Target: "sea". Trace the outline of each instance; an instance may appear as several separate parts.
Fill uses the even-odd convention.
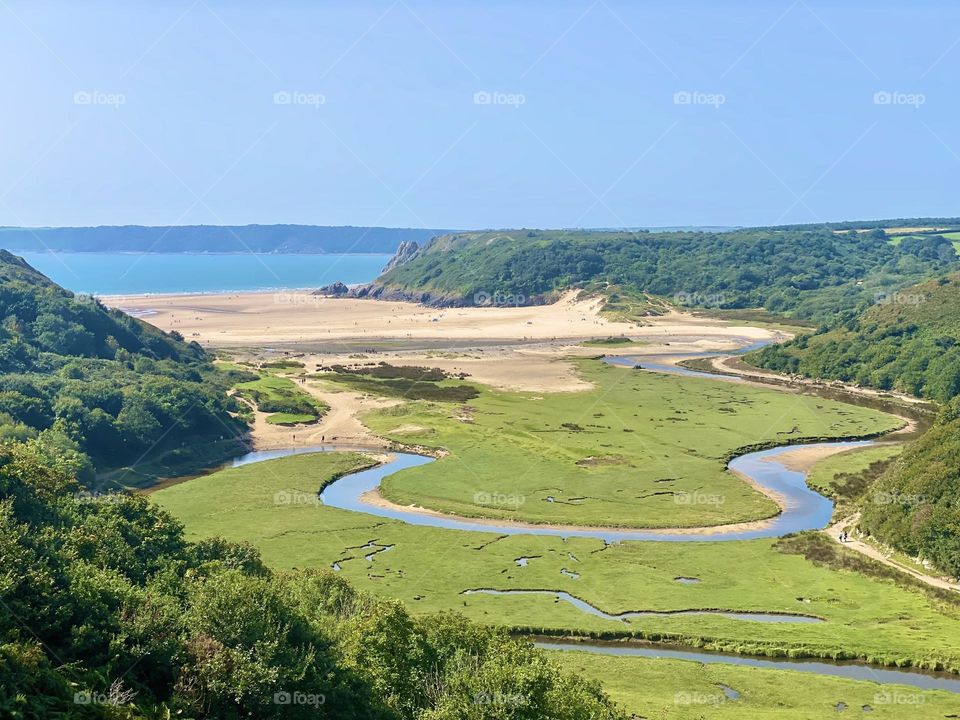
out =
[[[339,281],[349,285],[370,282],[378,276],[391,257],[385,254],[193,254],[20,252],[10,250],[58,284],[77,293],[101,296],[136,294],[214,293],[287,289],[313,289]]]

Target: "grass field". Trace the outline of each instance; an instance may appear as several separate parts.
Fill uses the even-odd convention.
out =
[[[270,374],[267,374],[258,379],[236,385],[236,391],[239,396],[256,405],[259,410],[270,414],[267,418],[267,423],[280,424],[313,423],[329,410],[327,406],[302,389],[291,379]]]
[[[220,536],[257,545],[269,565],[279,569],[340,566],[342,574],[363,590],[403,600],[415,612],[455,609],[477,621],[553,634],[631,635],[739,652],[824,657],[859,657],[880,663],[960,668],[960,608],[886,580],[812,564],[801,556],[777,551],[774,540],[706,543],[634,542],[606,546],[601,540],[451,531],[402,523],[322,506],[315,493],[332,478],[371,462],[363,455],[347,453],[296,456],[225,470],[155,492],[153,498],[185,524],[190,537]],[[564,590],[611,614],[634,610],[716,609],[808,614],[826,620],[818,624],[776,624],[707,616],[644,617],[626,622],[595,617],[550,596],[462,595],[465,590],[478,588]],[[681,584],[677,577],[700,579],[697,584]],[[517,558],[530,558],[522,568]]]
[[[852,504],[862,496],[888,462],[899,455],[903,449],[903,445],[895,444],[884,444],[871,447],[859,448],[834,455],[817,463],[808,476],[807,481],[808,485],[822,494],[834,499],[836,506],[834,517],[841,517],[854,509]]]
[[[362,420],[377,433],[400,442],[443,448],[449,453],[436,463],[395,474],[382,484],[383,496],[402,505],[414,504],[465,516],[505,518],[541,523],[636,527],[686,527],[724,524],[770,517],[778,511],[773,501],[724,469],[727,459],[740,448],[877,433],[901,425],[898,419],[875,411],[817,398],[696,378],[659,375],[606,365],[598,360],[576,360],[581,376],[596,386],[588,392],[544,394],[499,392],[484,388],[465,404],[417,401],[366,414]],[[375,392],[378,381],[369,378],[365,390]],[[703,502],[685,503],[690,497],[703,498]]]
[[[960,700],[955,694],[939,691],[922,691],[912,687],[887,685],[785,671],[741,667],[725,664],[702,664],[694,661],[608,656],[569,651],[550,651],[551,657],[569,671],[601,683],[608,694],[628,711],[649,720],[808,720],[812,718],[857,717],[929,720],[955,717]],[[722,687],[730,688],[741,695],[735,700],[727,697]]]

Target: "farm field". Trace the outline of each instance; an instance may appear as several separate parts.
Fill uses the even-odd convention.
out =
[[[185,525],[190,538],[218,536],[254,544],[270,566],[280,569],[335,566],[357,587],[382,596],[399,598],[415,613],[454,609],[477,621],[550,634],[647,637],[738,652],[829,657],[859,657],[886,664],[904,663],[960,668],[960,606],[945,603],[916,588],[901,587],[891,580],[815,564],[800,555],[780,551],[777,540],[722,542],[629,542],[607,546],[601,540],[463,532],[415,526],[318,504],[315,493],[331,479],[372,462],[369,456],[352,453],[328,453],[290,457],[223,471],[160,490],[151,496]],[[598,617],[554,596],[556,591],[564,591],[609,615],[632,611],[722,610],[806,615],[824,620],[818,623],[759,622],[713,615],[675,615],[623,619]],[[503,596],[462,593],[481,588],[504,590],[540,590],[544,593]]]
[[[944,232],[938,234],[951,241],[956,251],[960,254],[960,232]],[[891,244],[898,245],[903,242],[905,238],[912,238],[920,239],[924,236],[919,236],[907,234],[893,236],[890,240]]]
[[[816,398],[695,378],[660,375],[609,366],[595,359],[574,360],[581,377],[593,385],[593,390],[575,393],[510,393],[476,386],[480,395],[462,404],[414,402],[368,413],[362,419],[375,433],[401,443],[446,449],[447,454],[432,465],[407,470],[387,478],[381,488],[384,498],[401,505],[413,504],[457,515],[562,524],[634,527],[698,527],[764,519],[777,513],[774,501],[724,469],[726,461],[739,448],[829,438],[871,435],[899,427],[899,419],[872,410]],[[380,381],[363,377],[363,391],[377,392]]]

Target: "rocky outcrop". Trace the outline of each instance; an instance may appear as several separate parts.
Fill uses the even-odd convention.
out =
[[[419,244],[414,241],[402,241],[394,255],[385,267],[382,273],[386,273],[408,262],[418,255],[420,248]]]
[[[330,285],[324,286],[316,290],[310,294],[329,297],[342,297],[346,296],[350,293],[350,289],[342,281],[338,281]]]

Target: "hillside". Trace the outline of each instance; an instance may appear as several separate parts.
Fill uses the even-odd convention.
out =
[[[184,445],[205,444],[223,437],[233,439],[245,432],[245,425],[229,415],[234,403],[224,393],[229,379],[214,369],[202,348],[103,305],[91,298],[79,296],[60,288],[16,256],[0,250],[0,439],[30,439],[44,434],[83,453],[100,469],[135,461],[150,461]]]
[[[75,479],[79,466],[40,439],[22,443],[0,443],[0,660],[0,717],[39,720],[50,718],[145,720],[161,718],[328,718],[332,720],[445,720],[504,717],[623,720],[595,683],[562,671],[527,641],[511,639],[506,631],[479,627],[452,613],[412,617],[399,601],[378,599],[362,594],[328,570],[304,570],[280,574],[269,571],[254,548],[216,538],[189,543],[179,522],[141,495],[85,493]],[[369,464],[369,458],[341,452],[323,457],[331,476]],[[517,698],[522,714],[485,713],[477,697]]]
[[[20,258],[4,250],[0,250],[0,317],[3,321],[0,331],[0,372],[24,371],[39,367],[42,353],[89,358],[114,359],[119,350],[160,359],[171,359],[184,362],[204,359],[203,350],[196,344],[187,344],[117,310],[109,309],[90,297],[77,295],[56,285]]]
[[[423,242],[445,230],[373,227],[288,225],[203,226],[121,226],[26,228],[0,227],[0,248],[18,251],[112,252],[203,253],[393,253],[403,241]]]
[[[558,291],[573,286],[599,289],[614,285],[622,291],[662,296],[684,306],[728,309],[757,308],[801,318],[825,318],[842,309],[866,307],[877,292],[888,292],[960,266],[952,243],[934,238],[909,244],[893,244],[882,229],[838,233],[828,228],[801,230],[747,229],[721,233],[675,232],[510,231],[454,234],[435,238],[378,278],[367,292],[379,297],[404,297],[439,305],[482,304],[498,297],[533,304],[549,301]]]
[[[944,413],[937,425],[905,449],[902,455],[871,489],[861,504],[861,527],[882,541],[911,556],[923,558],[942,571],[954,577],[960,577],[960,463],[960,408],[955,401]]]
[[[897,390],[943,403],[960,394],[960,274],[955,273],[892,293],[878,295],[873,305],[863,313],[821,328],[812,335],[799,337],[788,343],[766,348],[747,357],[748,362],[776,371],[857,383],[885,390]]]

